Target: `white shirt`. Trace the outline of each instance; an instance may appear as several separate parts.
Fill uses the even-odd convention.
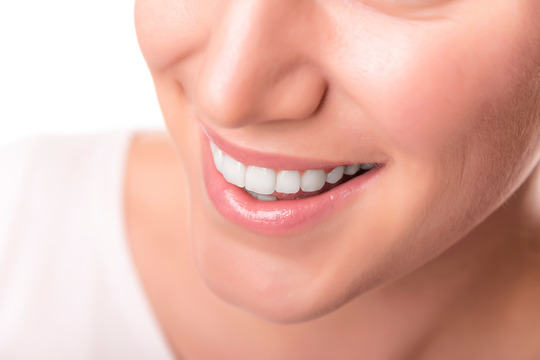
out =
[[[145,295],[130,254],[126,238],[123,203],[124,175],[128,150],[133,133],[126,130],[100,134],[71,136],[38,136],[19,141],[0,148],[0,359],[78,359],[146,359],[157,360],[173,358]]]

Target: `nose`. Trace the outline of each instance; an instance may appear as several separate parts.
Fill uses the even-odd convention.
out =
[[[196,110],[208,121],[225,128],[234,128],[256,123],[297,120],[308,118],[318,109],[326,91],[326,81],[313,60],[314,45],[309,14],[316,2],[309,0],[232,0],[223,2],[224,7],[216,18],[205,49],[201,65],[196,79],[194,95]]]

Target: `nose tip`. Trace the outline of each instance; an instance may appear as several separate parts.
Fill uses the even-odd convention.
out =
[[[196,91],[196,102],[198,110],[209,120],[223,127],[230,128],[240,127],[253,123],[277,121],[297,120],[309,118],[319,107],[326,90],[326,84],[322,77],[315,75],[313,70],[306,68],[299,68],[278,79],[269,76],[256,79],[244,79],[240,76],[227,76],[223,79],[223,73],[200,79]],[[219,67],[214,69],[219,72]]]
[[[306,41],[305,32],[298,31],[298,17],[293,12],[305,10],[297,7],[307,2],[254,0],[232,3],[217,19],[216,25],[210,33],[196,80],[194,95],[195,108],[202,116],[219,126],[233,128],[261,122],[307,119],[318,109],[326,91],[326,81],[314,64],[306,60],[310,58],[309,47],[302,46]]]

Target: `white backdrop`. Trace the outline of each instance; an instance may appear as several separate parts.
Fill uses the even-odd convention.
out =
[[[0,145],[38,133],[62,134],[104,131],[123,128],[164,128],[150,76],[138,48],[133,22],[133,0],[94,0],[90,1],[68,0],[0,0]]]

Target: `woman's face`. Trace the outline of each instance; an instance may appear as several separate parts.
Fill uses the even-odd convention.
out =
[[[305,321],[337,308],[362,293],[412,271],[443,252],[491,214],[528,176],[536,164],[539,127],[536,115],[540,66],[540,1],[530,0],[136,0],[136,25],[141,48],[152,74],[168,130],[184,164],[190,187],[190,242],[197,268],[205,284],[224,300],[270,320],[281,322]],[[226,182],[216,170],[208,144],[208,137],[235,159],[256,172],[266,168],[292,176],[303,176],[307,170],[331,170],[339,165],[376,163],[373,169],[316,196],[293,200],[263,201],[254,198],[238,186]],[[273,180],[271,171],[248,181],[256,187]],[[231,178],[243,176],[242,167],[232,160]]]

